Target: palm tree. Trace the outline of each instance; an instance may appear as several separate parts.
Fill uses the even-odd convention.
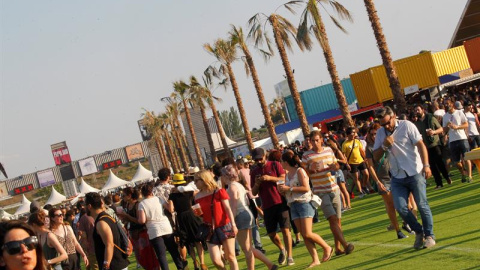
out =
[[[338,74],[324,24],[318,6],[325,2],[332,6],[340,18],[352,21],[352,17],[347,9],[335,0],[308,0],[307,2],[303,2],[306,6],[302,14],[297,34],[297,38],[309,51],[312,47],[312,42],[309,29],[312,29],[315,37],[322,48],[326,62],[328,71],[330,75],[340,111],[344,119],[344,123],[348,126],[353,126],[354,122],[348,109],[348,105],[344,93]],[[345,30],[333,16],[329,14],[330,17],[338,28],[345,32]],[[314,23],[310,26],[309,22],[313,22]]]
[[[186,116],[187,122],[192,139],[193,144],[197,159],[199,167],[202,171],[204,168],[204,164],[203,160],[198,143],[195,131],[193,125],[189,109],[187,105],[190,99],[189,86],[184,82],[180,80],[173,83],[174,92],[172,94],[172,98],[177,100],[183,104],[183,108]]]
[[[212,138],[210,129],[208,125],[208,118],[207,118],[205,102],[210,96],[210,92],[198,82],[195,76],[190,76],[190,92],[192,96],[192,104],[199,108],[201,113],[204,127],[207,137],[212,159],[216,163],[218,160]]]
[[[275,42],[284,68],[287,80],[303,134],[305,138],[309,135],[310,131],[299,93],[297,87],[292,69],[287,55],[286,48],[292,51],[292,46],[290,37],[293,37],[301,50],[305,50],[303,46],[296,38],[297,29],[285,18],[274,13],[269,16],[259,12],[249,19],[248,23],[250,28],[248,38],[253,39],[257,48],[265,42],[270,53],[273,53],[270,39],[265,31],[266,22],[268,21],[272,27]],[[290,10],[292,9],[291,5],[297,1],[292,1],[281,6],[283,6]]]
[[[387,75],[394,99],[394,103],[396,106],[398,113],[404,113],[406,110],[406,103],[404,94],[402,91],[400,84],[385,37],[383,31],[373,0],[364,0],[368,15],[377,43]]]
[[[187,151],[185,149],[186,144],[182,144],[183,140],[182,139],[183,135],[178,118],[179,111],[178,108],[178,103],[170,100],[168,105],[165,107],[166,111],[166,117],[171,121],[169,122],[172,132],[173,136],[177,145],[178,150],[179,149],[183,166],[185,172],[188,172],[189,164],[189,159],[187,155]]]
[[[170,138],[170,133],[168,129],[168,128],[170,124],[170,118],[169,120],[165,113],[163,113],[158,115],[158,118],[163,131],[163,133],[165,140],[167,148],[170,154],[170,158],[174,172],[176,173],[180,172],[181,164],[180,166],[180,161],[178,160],[178,156],[172,146],[173,144]]]
[[[153,111],[151,112],[146,110],[146,109],[142,109],[146,112],[142,113],[143,119],[142,117],[142,122],[148,133],[152,135],[152,137],[155,141],[156,144],[159,151],[161,161],[164,168],[168,168],[168,159],[166,155],[164,146],[163,141],[161,135],[159,122]]]
[[[236,45],[232,40],[228,41],[221,39],[217,39],[212,46],[208,43],[204,45],[205,50],[212,55],[215,56],[220,63],[220,67],[218,71],[212,66],[208,67],[205,74],[210,82],[211,75],[218,76],[216,77],[223,76],[229,79],[233,90],[243,127],[248,147],[250,151],[254,149],[254,146],[247,120],[245,111],[236,80],[231,64],[236,60]]]
[[[259,79],[251,54],[246,43],[245,37],[243,33],[243,29],[240,27],[238,28],[232,25],[232,29],[229,33],[231,39],[243,53],[245,57],[241,59],[243,59],[245,63],[245,68],[247,76],[251,73],[253,81],[265,120],[266,125],[273,145],[278,148],[279,142],[275,129],[262,88]],[[271,54],[265,51],[264,51],[263,55],[268,59]]]

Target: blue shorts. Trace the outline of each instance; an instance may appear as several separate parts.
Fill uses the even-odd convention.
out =
[[[451,154],[452,161],[457,163],[461,161],[464,157],[466,152],[470,151],[470,147],[468,143],[468,140],[464,139],[466,140],[457,140],[449,143],[449,146]]]
[[[316,209],[312,206],[310,202],[292,202],[290,206],[291,219],[293,220],[303,218],[313,218]]]
[[[235,222],[238,230],[251,229],[253,226],[254,219],[252,214],[249,209],[246,209],[236,215],[235,218]]]

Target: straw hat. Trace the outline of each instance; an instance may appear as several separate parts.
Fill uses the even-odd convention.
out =
[[[187,182],[184,179],[184,178],[183,174],[174,174],[172,182],[173,185],[177,185],[184,184]]]
[[[200,171],[198,167],[189,167],[188,174],[194,174]]]

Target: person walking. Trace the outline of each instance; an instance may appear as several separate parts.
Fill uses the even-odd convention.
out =
[[[363,145],[360,140],[356,138],[357,136],[356,129],[353,127],[348,127],[346,131],[347,138],[342,145],[342,150],[343,154],[347,157],[347,168],[350,172],[354,179],[354,183],[355,183],[360,194],[358,198],[362,198],[366,195],[369,194],[372,189],[369,182],[369,174],[365,162],[364,163],[365,151]],[[360,172],[362,175],[362,181],[359,180]]]
[[[317,234],[312,231],[313,221],[313,217],[316,210],[311,204],[312,194],[309,183],[309,178],[304,168],[303,168],[299,157],[295,155],[293,151],[287,150],[282,156],[282,165],[287,172],[284,184],[279,184],[278,188],[281,193],[285,194],[286,199],[291,211],[292,218],[298,229],[299,229],[312,260],[308,268],[311,268],[329,260],[333,253],[334,249],[327,244],[320,235]],[[319,245],[323,250],[323,256],[321,261],[319,260],[315,244]]]
[[[403,219],[415,232],[415,237],[414,248],[417,249],[433,247],[436,243],[433,231],[433,217],[427,200],[426,189],[426,179],[431,176],[431,171],[429,163],[427,149],[417,128],[412,122],[405,120],[397,120],[396,115],[390,107],[386,106],[377,110],[375,114],[379,120],[381,127],[377,132],[373,149],[373,158],[379,163],[386,153],[390,164],[392,195],[395,207],[397,211]],[[423,226],[418,222],[416,218],[408,208],[407,201],[410,193],[412,193],[421,215]]]

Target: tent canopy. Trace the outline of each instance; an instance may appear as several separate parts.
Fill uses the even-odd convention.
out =
[[[66,200],[66,196],[65,196],[61,194],[52,186],[52,193],[51,193],[49,198],[45,204],[45,205],[49,204],[53,206],[53,205],[57,205],[62,203],[62,202]]]
[[[20,215],[26,213],[28,213],[30,210],[30,206],[31,202],[26,198],[24,194],[22,196],[21,206],[15,211],[14,215]]]
[[[99,192],[100,190],[93,187],[89,185],[88,184],[82,177],[81,180],[81,182],[79,186],[79,192],[82,194],[86,194],[90,192]]]
[[[110,170],[109,178],[108,179],[106,183],[102,189],[102,191],[107,191],[118,187],[127,185],[129,182],[126,181],[121,179],[118,177]]]
[[[138,163],[138,167],[136,172],[134,176],[131,181],[133,183],[138,181],[151,180],[153,179],[153,176],[151,171],[142,166],[142,165],[139,161]]]

